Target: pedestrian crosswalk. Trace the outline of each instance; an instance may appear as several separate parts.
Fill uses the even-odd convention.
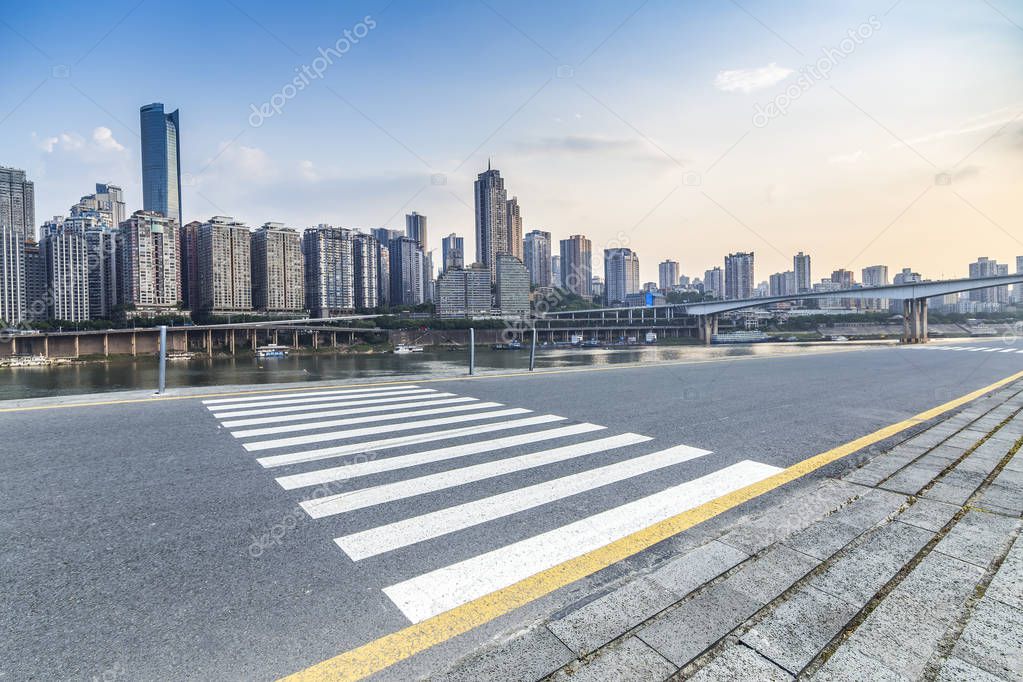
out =
[[[924,344],[908,346],[906,347],[916,350],[946,351],[955,352],[990,353],[1023,353],[1023,348],[1012,345],[1005,345],[1004,343],[1000,345],[987,345],[983,346],[967,345],[959,345],[955,346],[936,344]]]
[[[334,539],[339,561],[368,562],[410,554],[400,580],[381,582],[382,593],[412,622],[418,622],[505,587],[781,471],[776,467],[749,460],[714,465],[713,452],[684,444],[658,443],[653,437],[511,405],[410,384],[387,386],[242,395],[203,401],[209,412],[240,444],[286,490],[300,496],[299,507],[325,529],[324,542]],[[458,534],[486,527],[485,543],[470,556],[447,551]],[[499,521],[528,517],[532,510],[543,511],[553,522],[523,536],[522,524]],[[442,559],[429,562],[431,570],[415,570],[424,550]]]

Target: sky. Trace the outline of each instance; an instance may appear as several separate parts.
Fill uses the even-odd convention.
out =
[[[592,239],[597,275],[603,249],[627,245],[639,254],[642,280],[657,281],[657,262],[677,259],[683,273],[699,277],[733,251],[755,251],[757,281],[789,268],[797,250],[812,254],[815,281],[838,269],[887,264],[893,274],[907,266],[931,278],[964,277],[969,262],[983,255],[1013,264],[1023,248],[1023,3],[1016,0],[921,0],[680,2],[675,0],[568,2],[325,2],[98,0],[87,2],[12,3],[0,18],[0,164],[25,169],[35,182],[37,223],[67,210],[100,181],[122,185],[129,211],[141,208],[138,108],[153,101],[180,110],[184,220],[229,214],[254,227],[271,220],[301,229],[321,222],[352,228],[403,227],[406,212],[427,214],[432,249],[451,231],[464,236],[468,253],[475,251],[472,181],[491,161],[520,203],[525,230],[546,229],[556,240],[582,233]]]

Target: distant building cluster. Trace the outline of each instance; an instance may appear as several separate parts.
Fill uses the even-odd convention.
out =
[[[476,260],[467,259],[464,238],[453,232],[442,238],[438,263],[429,247],[428,217],[413,211],[405,216],[404,232],[381,227],[365,231],[322,224],[299,230],[276,221],[254,228],[228,216],[214,216],[204,221],[182,222],[180,112],[166,113],[160,102],[140,108],[143,207],[128,214],[120,186],[102,182],[62,215],[43,221],[36,240],[34,185],[22,170],[0,166],[0,322],[9,325],[48,320],[74,322],[187,314],[213,316],[253,314],[328,317],[354,312],[433,304],[436,315],[447,319],[529,315],[532,301],[556,294],[610,306],[651,305],[675,293],[720,299],[781,297],[923,281],[920,274],[907,267],[891,276],[886,265],[869,266],[856,273],[844,268],[814,282],[809,253],[794,254],[791,268],[757,283],[754,252],[734,252],[695,279],[684,275],[677,260],[666,259],[658,264],[658,282],[642,282],[639,255],[625,244],[603,249],[603,277],[594,271],[592,242],[582,233],[555,241],[551,232],[536,228],[525,233],[518,196],[509,196],[500,172],[489,164],[474,183]],[[934,308],[942,311],[966,313],[997,312],[1007,305],[1023,304],[1023,285],[976,290],[943,298]],[[849,299],[837,295],[804,302],[807,308],[888,311],[893,303],[886,299]],[[1007,275],[1010,267],[983,256],[968,266],[970,278]],[[1023,273],[1022,255],[1016,259],[1015,273]],[[796,307],[799,301],[777,304]]]

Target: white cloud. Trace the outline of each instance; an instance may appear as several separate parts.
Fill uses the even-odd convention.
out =
[[[772,86],[780,82],[792,74],[794,70],[779,66],[773,62],[766,66],[757,68],[727,70],[719,71],[715,79],[715,88],[727,92],[741,91],[747,93]]]
[[[1017,110],[1013,113],[1004,113],[1009,108],[1002,108],[970,118],[958,127],[945,129],[924,135],[908,140],[905,144],[914,145],[937,141],[945,139],[1004,127],[1018,120],[1023,122],[1023,113]],[[900,142],[891,144],[892,148],[900,147],[904,144]]]
[[[311,160],[302,160],[299,165],[299,170],[302,177],[307,181],[314,182],[320,179],[320,175]]]
[[[101,126],[94,129],[92,135],[92,140],[101,150],[121,152],[125,151],[125,147],[114,138],[111,129],[105,126]]]
[[[85,141],[81,136],[74,132],[64,132],[57,135],[39,138],[36,133],[32,133],[32,137],[38,147],[46,153],[52,153],[57,150],[62,151],[75,151],[80,149],[85,145]]]

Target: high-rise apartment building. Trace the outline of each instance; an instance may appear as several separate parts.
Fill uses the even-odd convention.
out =
[[[199,294],[199,244],[198,240],[199,230],[202,224],[200,221],[193,221],[180,228],[181,278],[181,285],[184,308],[191,310],[200,310],[201,302]]]
[[[47,317],[53,320],[78,322],[90,319],[89,281],[89,261],[86,240],[83,232],[70,225],[57,224],[45,231],[40,240],[40,248],[46,271],[47,297]]]
[[[861,270],[861,282],[864,287],[874,287],[885,286],[889,284],[888,266],[884,265],[867,266]],[[889,308],[889,303],[888,299],[867,299],[863,301],[863,306],[868,309],[883,310]]]
[[[551,235],[548,231],[533,230],[524,236],[523,253],[524,263],[530,275],[531,284],[544,288],[552,286]]]
[[[39,243],[34,240],[26,240],[24,247],[25,268],[24,272],[25,294],[25,319],[31,321],[42,321],[47,319],[49,314],[46,264]]]
[[[1023,284],[1017,284],[1013,286],[1013,301],[1017,304],[1023,303]],[[1016,264],[1016,274],[1023,274],[1023,256],[1016,256],[1015,262]]]
[[[425,301],[424,283],[425,257],[417,241],[407,237],[401,237],[391,241],[389,245],[391,292],[391,305],[419,305]]]
[[[80,216],[92,216],[101,224],[115,229],[126,219],[126,212],[122,189],[118,186],[107,183],[96,183],[94,194],[83,196],[77,204],[71,207],[70,214],[72,218]]]
[[[993,260],[986,257],[981,257],[975,262],[969,264],[969,278],[979,278],[996,276],[1000,274],[1008,274],[1007,265],[1002,265]],[[990,287],[983,289],[969,291],[969,300],[989,304],[995,304],[1008,301],[1008,286],[1003,287]]]
[[[754,252],[738,252],[728,255],[725,259],[724,275],[725,279],[725,299],[746,299],[752,297],[755,285],[754,274]],[[798,273],[797,275],[797,287],[798,285]]]
[[[713,268],[705,271],[703,281],[704,289],[704,293],[719,299],[725,299],[725,294],[724,273],[721,267],[717,266]]]
[[[566,239],[560,240],[560,263],[562,287],[569,291],[584,298],[590,298],[592,294],[592,260],[591,241],[582,235],[573,235]]]
[[[629,294],[639,293],[641,288],[639,264],[638,256],[629,248],[613,248],[604,250],[604,292],[606,301],[608,305],[624,302]]]
[[[301,238],[296,230],[286,227],[281,223],[267,222],[251,234],[251,247],[252,308],[269,312],[292,312],[304,310],[305,302],[304,269]]]
[[[379,242],[371,235],[357,232],[353,236],[353,259],[354,273],[353,278],[354,286],[355,308],[361,310],[370,310],[381,305],[379,296],[380,292],[380,274],[381,248]]]
[[[839,288],[844,289],[854,288],[854,274],[852,271],[845,269],[840,269],[832,272],[831,279]]]
[[[155,212],[141,210],[134,213],[120,225],[117,235],[117,247],[119,262],[117,278],[121,291],[120,302],[132,311],[145,314],[166,313],[176,310],[181,300],[179,242],[179,228],[176,220]]]
[[[215,216],[198,228],[198,266],[200,309],[216,314],[252,311],[252,281],[251,232],[246,225],[229,216]]]
[[[506,215],[505,222],[507,233],[507,252],[522,261],[523,257],[523,231],[521,213],[517,197],[514,196],[506,202]]]
[[[496,298],[496,307],[500,310],[501,314],[525,316],[529,313],[530,276],[527,269],[518,258],[511,254],[497,254]]]
[[[35,226],[34,183],[26,178],[25,171],[7,167],[0,166],[0,228],[11,228],[20,235],[22,240],[35,237]]]
[[[658,267],[659,289],[666,293],[670,292],[673,288],[679,285],[680,275],[680,266],[678,261],[668,259],[661,262]]]
[[[555,287],[563,287],[563,281],[561,271],[561,258],[560,254],[551,254],[551,285]],[[553,249],[553,242],[552,244],[552,251]]]
[[[770,274],[769,281],[768,294],[771,296],[786,296],[798,293],[795,287],[795,273],[792,271]]]
[[[428,251],[427,217],[414,211],[412,213],[405,216],[406,220],[406,236],[416,241],[424,252]]]
[[[355,306],[353,246],[351,230],[321,224],[304,232],[302,242],[305,270],[306,307],[312,317],[330,317],[354,310]]]
[[[491,312],[491,275],[487,268],[477,263],[468,268],[451,268],[437,278],[437,291],[436,312],[438,317],[449,318],[473,317],[487,315]]]
[[[0,325],[4,326],[21,324],[26,318],[27,313],[26,296],[26,279],[24,250],[26,241],[22,231],[11,225],[0,225]]]
[[[159,213],[175,220],[177,226],[182,226],[181,193],[180,143],[179,110],[165,114],[163,103],[154,103],[141,107],[140,113],[143,209]]]
[[[811,270],[811,259],[809,255],[800,252],[793,257],[793,270],[795,278],[796,291],[794,293],[808,292],[812,290],[813,286]]]
[[[458,236],[453,233],[442,239],[442,271],[446,271],[453,268],[463,268],[465,264],[464,257],[464,238]]]
[[[489,162],[487,171],[479,174],[474,186],[476,245],[476,261],[490,268],[492,277],[496,277],[496,254],[501,253],[511,253],[507,223],[508,210],[507,195],[499,170],[491,169]]]
[[[117,274],[118,255],[117,250],[117,231],[103,224],[86,228],[83,232],[87,251],[88,267],[89,318],[96,320],[112,320],[119,301],[120,290],[118,285]]]

